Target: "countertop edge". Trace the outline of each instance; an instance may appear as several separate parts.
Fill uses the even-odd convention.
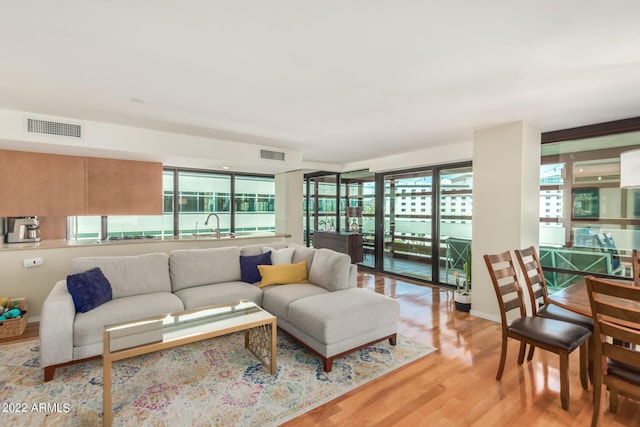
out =
[[[0,244],[0,251],[12,251],[42,249],[54,249],[103,246],[143,244],[170,243],[190,244],[194,242],[204,242],[208,241],[215,242],[225,242],[248,241],[269,238],[290,238],[291,234],[279,233],[261,234],[243,236],[223,237],[219,239],[212,237],[197,237],[187,236],[176,238],[174,236],[153,239],[111,240],[101,241],[93,239],[71,240],[45,240],[33,243],[4,243]]]

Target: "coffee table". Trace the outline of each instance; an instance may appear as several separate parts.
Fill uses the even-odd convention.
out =
[[[268,368],[273,376],[276,371],[276,354],[277,330],[276,317],[249,301],[241,301],[228,304],[207,307],[105,326],[103,340],[103,425],[110,426],[113,420],[112,405],[112,362],[182,345],[240,331],[245,331],[245,347]]]

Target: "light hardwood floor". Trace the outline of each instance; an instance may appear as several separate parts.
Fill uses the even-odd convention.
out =
[[[571,380],[570,411],[563,411],[560,404],[558,371],[558,356],[537,350],[533,360],[520,366],[516,364],[518,344],[510,339],[508,359],[501,382],[495,380],[500,354],[500,328],[499,324],[455,311],[452,300],[452,292],[435,287],[420,285],[387,276],[360,272],[358,278],[359,286],[397,298],[401,307],[400,333],[436,347],[436,352],[346,394],[289,422],[285,426],[465,426],[589,426],[592,414],[591,391],[584,391],[580,386],[578,366],[578,352],[573,353],[570,360]],[[640,426],[640,402],[622,398],[617,414],[610,414],[606,405],[601,426]],[[0,340],[0,344],[35,338],[38,334],[38,324],[31,323],[23,336],[15,339]]]
[[[537,350],[532,361],[519,366],[517,360],[518,343],[510,339],[505,371],[501,382],[495,380],[500,354],[500,324],[455,311],[451,291],[429,286],[420,286],[401,279],[359,272],[359,286],[396,298],[401,304],[400,333],[436,347],[436,352],[346,394],[289,422],[284,426],[364,426],[368,425],[437,426],[590,426],[592,411],[592,389],[585,391],[580,386],[577,351],[570,358],[571,379],[570,406],[569,411],[562,411],[559,392],[558,359],[556,355]],[[640,402],[623,399],[616,415],[608,413],[608,403],[602,421],[602,426],[640,426]]]

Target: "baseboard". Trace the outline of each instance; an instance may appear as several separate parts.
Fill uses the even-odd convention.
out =
[[[492,321],[497,323],[501,323],[501,318],[481,312],[471,309],[470,314],[476,317]]]

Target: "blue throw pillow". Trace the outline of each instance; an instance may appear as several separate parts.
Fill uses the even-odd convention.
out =
[[[100,268],[96,268],[77,274],[67,276],[67,288],[72,297],[77,312],[87,312],[112,299],[112,287]]]
[[[242,281],[253,284],[261,281],[261,276],[259,271],[257,267],[259,265],[272,265],[271,260],[271,251],[259,255],[253,256],[240,256],[240,260],[241,274]]]

